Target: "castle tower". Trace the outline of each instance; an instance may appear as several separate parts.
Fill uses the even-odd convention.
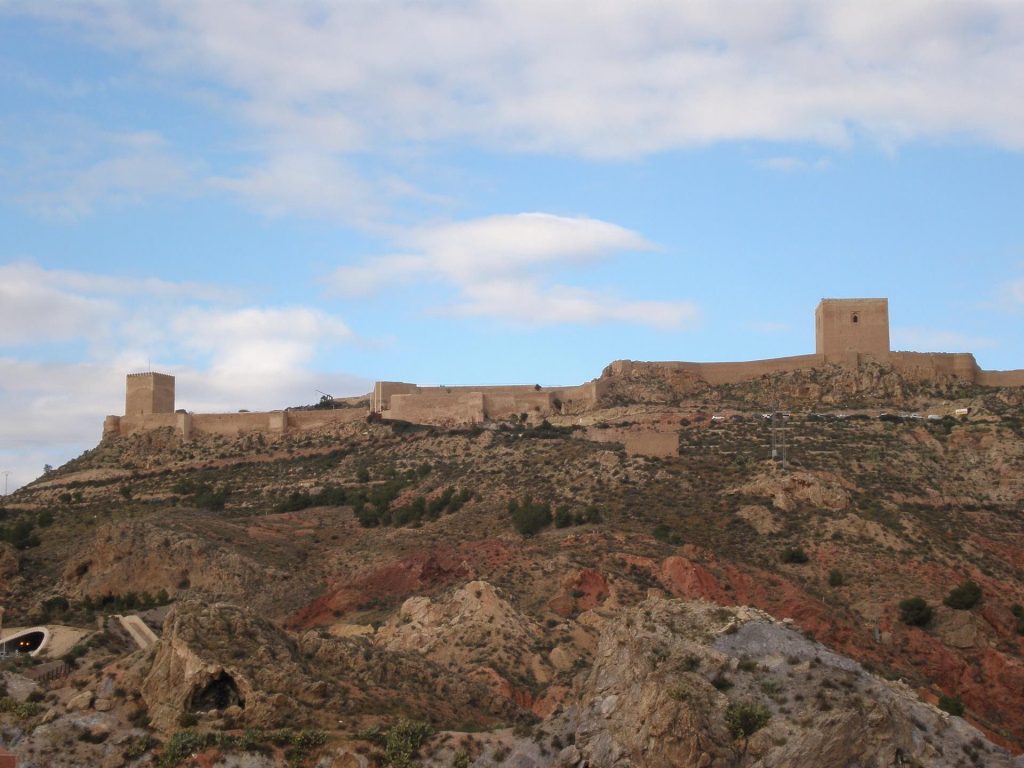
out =
[[[126,378],[126,399],[125,416],[135,416],[166,413],[173,413],[175,409],[175,378],[171,375],[149,372],[148,373],[128,374]]]
[[[815,310],[816,332],[816,354],[824,356],[825,362],[856,363],[862,355],[880,361],[887,360],[890,352],[888,309],[888,300],[884,298],[862,298],[858,299],[822,299]]]

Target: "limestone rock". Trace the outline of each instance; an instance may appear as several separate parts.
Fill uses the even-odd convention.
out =
[[[283,632],[269,623],[238,607],[223,603],[209,605],[187,601],[178,603],[165,620],[163,636],[156,646],[151,665],[140,686],[154,726],[167,732],[176,728],[178,718],[185,712],[199,713],[236,706],[243,710],[248,724],[265,725],[288,721],[291,699],[282,693],[271,695],[264,691],[288,692],[307,687],[311,682],[296,661],[294,646]]]
[[[973,648],[977,644],[979,635],[978,628],[973,615],[969,611],[949,610],[950,611],[940,610],[938,620],[936,624],[936,629],[945,644],[957,648]]]
[[[86,690],[74,696],[68,701],[67,706],[68,710],[86,710],[92,707],[94,699],[94,693],[90,690]]]
[[[984,752],[986,766],[1014,767],[1012,757],[960,718],[952,718],[920,700],[911,688],[873,676],[851,659],[833,653],[759,610],[746,608],[726,609],[707,603],[685,603],[651,594],[645,602],[605,622],[591,670],[548,726],[556,732],[574,732],[579,758],[592,766],[651,768],[673,765],[717,766],[734,765],[739,746],[725,725],[730,708],[752,705],[762,707],[767,719],[745,744],[750,763],[769,768],[803,765],[891,765],[895,754],[911,765],[956,766],[966,751]],[[793,675],[794,664],[800,664],[801,674]],[[777,701],[770,692],[786,693]]]

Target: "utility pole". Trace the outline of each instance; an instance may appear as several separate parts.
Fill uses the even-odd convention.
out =
[[[784,418],[777,405],[773,409],[771,415],[771,458],[774,460],[781,459],[781,464],[784,471],[787,467],[787,448],[786,437],[787,427],[780,423]]]
[[[2,473],[4,476],[4,496],[8,496],[8,478],[11,473],[10,471],[3,471]]]

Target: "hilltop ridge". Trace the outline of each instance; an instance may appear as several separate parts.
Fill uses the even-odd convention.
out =
[[[104,438],[96,448],[11,496],[3,525],[32,520],[39,545],[6,550],[17,569],[0,587],[9,625],[56,621],[88,627],[110,613],[139,609],[162,638],[153,651],[134,651],[113,622],[89,640],[75,669],[36,717],[56,717],[57,731],[23,719],[22,747],[34,756],[82,717],[68,706],[77,684],[93,692],[112,728],[134,744],[150,733],[173,752],[175,733],[232,734],[281,726],[322,730],[337,763],[388,754],[371,733],[426,722],[420,754],[424,764],[446,765],[462,754],[481,767],[504,755],[522,765],[784,765],[824,749],[840,763],[905,757],[922,765],[1008,765],[1024,743],[1024,624],[1014,612],[1024,601],[1024,421],[1024,389],[987,387],[958,379],[922,380],[880,363],[774,373],[752,381],[713,385],[671,368],[636,365],[618,373],[595,407],[534,422],[511,418],[484,424],[425,425],[366,416],[295,432],[181,435],[172,427]],[[728,714],[747,704],[763,707],[769,720],[746,740],[730,731]],[[950,592],[969,580],[979,586],[981,599],[967,610],[942,604]],[[901,603],[920,595],[933,613],[924,627],[904,623]],[[849,723],[882,700],[884,716],[867,715],[870,735],[855,743],[844,737]],[[146,714],[149,730],[127,729],[134,711]],[[274,676],[256,670],[271,657],[284,665]],[[933,708],[962,703],[965,720]],[[101,753],[123,755],[126,747],[103,741]],[[715,631],[691,638],[688,621]],[[223,737],[220,750],[246,751]],[[236,648],[230,638],[254,637]]]

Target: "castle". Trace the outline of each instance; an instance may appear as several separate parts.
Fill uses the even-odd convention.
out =
[[[613,362],[602,377],[577,386],[543,388],[539,385],[428,387],[403,382],[377,381],[368,399],[369,413],[390,419],[429,424],[468,424],[522,417],[535,421],[558,413],[574,413],[596,404],[614,377],[628,376],[647,367],[683,373],[713,385],[735,383],[775,373],[820,368],[830,364],[853,368],[870,362],[888,365],[911,379],[926,380],[952,378],[984,386],[1024,386],[1024,370],[1002,371],[981,371],[972,353],[941,353],[891,352],[887,298],[862,298],[858,299],[822,299],[815,310],[815,354],[753,361],[713,363],[673,362],[643,363],[625,360]],[[155,372],[127,375],[125,415],[106,417],[103,435],[123,435],[170,426],[185,440],[198,433],[232,436],[247,432],[278,434],[361,420],[367,416],[367,410],[357,407],[319,410],[287,410],[217,414],[197,414],[175,409],[175,377]]]

